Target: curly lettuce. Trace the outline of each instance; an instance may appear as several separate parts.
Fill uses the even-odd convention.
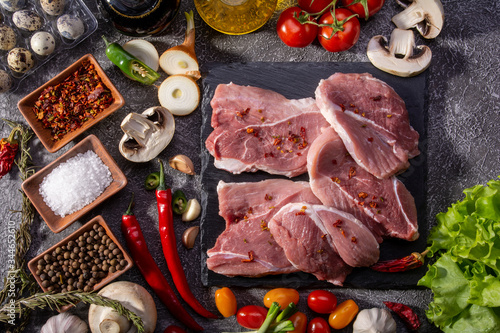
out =
[[[427,273],[417,284],[431,289],[434,295],[434,300],[429,304],[429,308],[426,312],[428,319],[445,332],[498,332],[500,325],[500,180],[491,180],[486,186],[478,185],[464,190],[465,198],[449,207],[447,212],[437,214],[438,223],[431,231],[429,237],[429,255],[439,257],[434,264],[430,265]]]

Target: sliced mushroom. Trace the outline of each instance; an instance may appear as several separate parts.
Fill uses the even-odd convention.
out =
[[[128,114],[121,123],[121,128],[125,134],[120,141],[119,146],[120,153],[127,159],[134,162],[146,162],[151,160],[157,156],[170,142],[174,134],[175,128],[175,121],[173,116],[165,107],[157,106],[146,109],[142,114],[132,113]]]
[[[410,30],[404,30],[395,28],[392,33],[389,45],[387,45],[387,39],[383,36],[379,35],[372,38],[368,44],[367,51],[367,55],[373,65],[383,71],[402,77],[409,77],[417,75],[427,69],[431,62],[432,54],[430,48],[424,45],[419,46],[415,46],[414,33]],[[413,54],[415,47],[420,51],[416,54]]]
[[[441,31],[444,23],[444,10],[440,0],[397,0],[398,4],[405,8],[402,12],[396,15],[392,18],[392,22],[400,29],[409,29],[415,27],[424,38],[429,39],[437,37]]]

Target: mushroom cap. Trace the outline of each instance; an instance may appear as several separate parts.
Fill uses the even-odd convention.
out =
[[[398,4],[405,8],[404,10],[392,18],[392,22],[400,29],[405,29],[416,28],[423,37],[427,39],[432,39],[437,37],[441,31],[444,23],[444,10],[440,0],[397,0]]]
[[[165,108],[160,106],[157,106],[146,109],[142,114],[131,113],[124,118],[121,125],[122,129],[125,133],[119,143],[119,151],[125,158],[133,162],[146,162],[151,160],[160,154],[171,141],[175,131],[175,121],[173,115]]]
[[[369,42],[367,48],[367,55],[373,65],[383,71],[402,77],[409,77],[417,75],[427,69],[431,62],[432,54],[430,48],[424,45],[415,47],[414,43],[413,32],[399,29],[395,29],[391,35],[391,41],[389,45],[387,39],[382,35],[374,36]],[[413,54],[414,47],[420,52]]]
[[[110,284],[101,289],[98,294],[120,302],[124,307],[138,315],[143,321],[145,333],[152,333],[155,331],[157,318],[157,310],[153,299],[149,292],[143,287],[135,283],[124,281],[118,281]],[[101,333],[99,326],[101,322],[110,318],[116,318],[117,313],[112,309],[108,307],[99,306],[92,304],[89,309],[89,326],[92,333]],[[130,325],[130,330],[121,333],[137,333],[136,326]],[[125,317],[120,316],[120,321]]]

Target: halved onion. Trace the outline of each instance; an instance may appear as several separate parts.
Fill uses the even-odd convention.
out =
[[[146,64],[147,66],[156,71],[158,71],[159,65],[159,56],[158,52],[152,43],[142,39],[135,39],[129,41],[122,46],[128,52]]]
[[[160,86],[158,92],[158,97],[161,105],[170,111],[173,115],[182,116],[187,115],[194,111],[199,105],[201,95],[200,90],[196,82],[191,77],[184,75],[179,74],[175,75],[172,75],[165,79]]]

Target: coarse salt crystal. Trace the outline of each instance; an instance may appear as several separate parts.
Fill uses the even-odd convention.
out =
[[[84,153],[80,153],[53,169],[41,182],[39,191],[48,207],[57,215],[63,217],[79,210],[91,203],[110,185],[113,180],[109,168],[106,166],[95,152],[89,150]]]

